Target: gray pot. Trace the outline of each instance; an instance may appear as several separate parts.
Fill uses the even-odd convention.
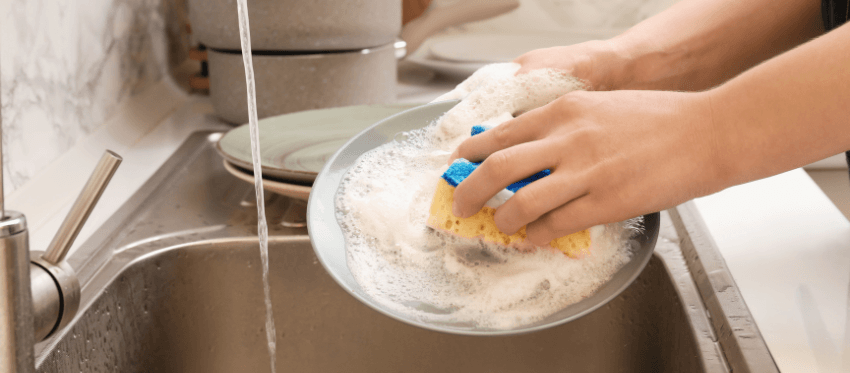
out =
[[[252,50],[301,51],[352,50],[378,46],[392,43],[401,31],[401,0],[248,0],[249,18]],[[241,50],[239,34],[236,0],[189,0],[189,16],[193,32],[202,43],[214,49]]]
[[[298,111],[331,107],[392,102],[395,98],[396,74],[396,59],[394,46],[390,44],[381,47],[350,52],[287,55],[259,54],[255,52],[253,61],[256,84],[258,117],[261,118]],[[209,50],[210,96],[217,113],[226,121],[239,124],[248,122],[245,75],[241,54]]]

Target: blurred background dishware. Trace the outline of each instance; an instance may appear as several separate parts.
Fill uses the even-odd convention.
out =
[[[261,163],[264,187],[271,192],[307,201],[310,190],[310,186],[325,163],[335,152],[353,136],[383,119],[418,105],[419,104],[386,104],[382,105],[363,105],[302,111],[265,118],[259,121],[261,150]],[[236,177],[249,183],[253,183],[251,148],[248,124],[231,129],[216,142],[216,149],[224,159],[226,170]]]
[[[402,1],[368,0],[339,1],[335,0],[249,0],[248,4],[252,47],[255,51],[310,52],[350,51],[392,44],[401,30]],[[241,50],[234,0],[189,0],[189,17],[193,32],[199,40],[210,48],[234,51]]]
[[[263,186],[265,191],[274,193],[295,199],[304,201],[308,200],[311,187],[294,183],[276,180],[272,178],[263,177]],[[228,172],[239,179],[251,184],[254,184],[254,174],[249,170],[241,168],[224,159],[223,164]]]
[[[365,0],[339,2],[331,0],[249,0],[249,7],[253,60],[257,82],[257,111],[260,118],[304,110],[364,104],[390,103],[396,100],[396,61],[415,49],[429,36],[448,27],[489,18],[511,11],[519,6],[519,0],[467,1],[447,0],[438,1],[412,0],[403,1]],[[195,54],[204,61],[208,78],[200,87],[207,87],[217,114],[227,122],[241,124],[247,121],[246,91],[236,17],[231,0],[189,0],[189,18],[193,34],[203,46]]]
[[[623,30],[617,29],[564,29],[557,31],[518,31],[514,32],[496,31],[478,31],[447,33],[434,36],[425,41],[421,47],[410,55],[406,60],[419,66],[429,69],[446,77],[458,80],[464,79],[486,64],[512,61],[517,57],[525,53],[536,49],[575,44],[591,40],[602,40],[615,36]]]
[[[261,163],[264,175],[280,179],[306,184],[311,183],[331,155],[354,135],[385,118],[418,105],[416,104],[387,104],[385,105],[364,105],[303,111],[263,119],[259,121],[260,132],[264,135],[260,139],[261,151]],[[248,125],[242,125],[226,133],[216,144],[219,153],[229,162],[241,168],[250,170],[252,166],[249,131]]]
[[[256,81],[258,118],[262,118],[305,110],[363,104],[376,104],[393,102],[395,98],[396,70],[395,47],[391,44],[360,50],[307,54],[254,53],[253,60]],[[246,86],[242,56],[240,52],[231,52],[212,49],[209,53],[210,95],[217,114],[227,122],[239,124],[247,122]]]

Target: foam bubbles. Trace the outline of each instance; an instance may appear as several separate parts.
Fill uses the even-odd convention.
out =
[[[542,249],[528,253],[434,231],[426,226],[430,206],[439,177],[444,170],[451,150],[468,135],[472,126],[489,120],[492,126],[509,119],[511,115],[532,109],[581,86],[575,79],[551,70],[543,70],[516,77],[517,64],[497,64],[484,67],[450,94],[465,99],[431,126],[411,132],[360,157],[344,178],[336,198],[337,216],[346,236],[348,264],[360,286],[373,298],[388,308],[426,322],[462,324],[481,328],[508,329],[535,322],[590,295],[631,258],[625,238],[633,231],[624,224],[592,227],[592,255],[579,259],[572,259],[555,250]]]
[[[513,75],[520,69],[520,64],[510,63],[484,65],[454,90],[440,97],[436,101],[455,99],[463,99],[458,105],[443,116],[438,122],[436,134],[444,150],[453,150],[464,139],[469,136],[471,127],[508,114],[514,116],[544,105],[571,91],[586,88],[586,84],[562,71],[551,69],[537,69],[518,76]]]

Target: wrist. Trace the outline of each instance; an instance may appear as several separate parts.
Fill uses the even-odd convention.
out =
[[[683,81],[687,72],[686,57],[689,51],[678,48],[664,48],[651,38],[644,37],[640,31],[632,29],[608,41],[612,58],[622,66],[615,78],[619,89],[681,90],[687,90]]]
[[[598,90],[647,89],[655,88],[653,85],[663,78],[667,65],[664,54],[657,52],[657,48],[649,42],[645,42],[638,37],[632,35],[627,32],[611,39],[599,42],[593,46],[594,50],[594,75],[599,87],[593,87]]]
[[[607,40],[593,41],[586,43],[592,54],[592,72],[591,81],[593,90],[604,91],[625,89],[630,82],[631,56],[614,38]]]
[[[700,107],[708,114],[707,127],[703,134],[707,140],[706,176],[705,183],[712,189],[708,192],[713,193],[746,181],[742,180],[743,170],[747,169],[746,162],[752,159],[751,155],[745,153],[748,147],[735,141],[740,134],[736,132],[741,129],[733,120],[735,115],[729,112],[735,108],[729,104],[730,92],[725,86],[719,86],[709,90],[693,93],[699,102]]]

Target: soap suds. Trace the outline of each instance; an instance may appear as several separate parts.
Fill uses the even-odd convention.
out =
[[[471,126],[484,123],[492,125],[495,118],[504,119],[506,115],[517,116],[525,112],[544,105],[569,92],[586,88],[586,84],[562,71],[550,69],[533,70],[519,76],[514,75],[520,68],[520,64],[510,63],[487,65],[478,70],[454,90],[436,99],[435,101],[463,99],[458,105],[448,112],[438,121],[436,134],[441,150],[454,150],[460,142],[469,137]]]
[[[513,116],[545,104],[563,94],[584,87],[579,81],[555,70],[539,70],[516,77],[514,73],[519,67],[515,64],[496,64],[483,67],[454,91],[440,99],[462,98],[464,100],[430,126],[409,132],[399,140],[388,143],[361,156],[344,178],[336,197],[337,217],[345,234],[349,267],[360,285],[370,296],[388,308],[424,322],[445,323],[480,328],[509,329],[538,321],[590,295],[631,258],[626,238],[634,232],[630,224],[613,224],[591,228],[591,255],[574,260],[555,250],[541,249],[529,253],[437,232],[426,227],[429,209],[436,187],[450,154],[459,143],[469,136],[470,128],[477,124],[497,125]]]

